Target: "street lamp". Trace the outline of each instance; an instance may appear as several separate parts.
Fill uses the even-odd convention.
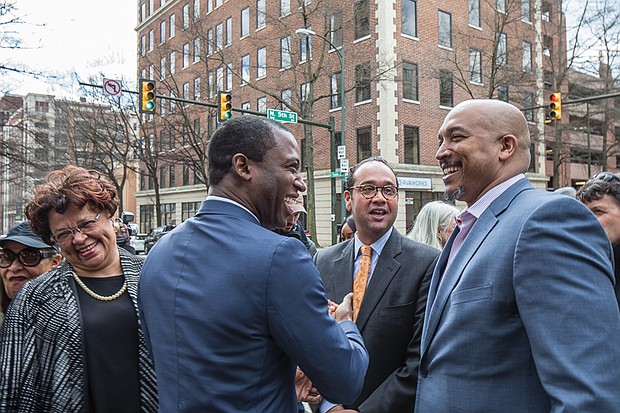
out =
[[[340,143],[341,147],[345,145],[345,108],[344,71],[345,67],[344,62],[344,45],[337,47],[327,38],[307,28],[299,28],[295,32],[301,40],[311,36],[317,36],[323,40],[337,53],[340,58],[340,64],[341,68],[340,75],[340,88],[341,120]],[[332,213],[335,221],[336,203],[335,179],[332,180],[330,175],[331,185],[332,207]],[[342,195],[341,206],[341,215],[343,219],[346,215],[344,201],[344,197]],[[335,222],[332,226],[332,242],[334,242],[335,227],[336,229],[337,227]],[[331,159],[334,160],[334,154],[332,151],[331,155]],[[333,151],[333,146],[330,141],[330,147]],[[344,183],[344,175],[342,175],[342,180]]]

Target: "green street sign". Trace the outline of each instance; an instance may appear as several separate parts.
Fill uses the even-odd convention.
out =
[[[297,113],[293,112],[280,110],[268,109],[267,114],[267,118],[273,120],[285,123],[297,123]]]
[[[335,178],[343,176],[341,175],[343,174],[339,171],[335,171],[337,172],[330,172],[330,178]]]

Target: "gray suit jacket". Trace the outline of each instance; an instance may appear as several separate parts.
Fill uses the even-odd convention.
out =
[[[420,413],[491,412],[550,412],[599,413],[620,411],[620,317],[613,289],[612,251],[603,229],[587,208],[574,199],[534,189],[526,179],[522,179],[497,198],[475,222],[464,243],[438,284],[456,233],[452,235],[441,256],[431,283],[421,348],[420,373],[415,411]]]
[[[370,362],[361,396],[350,406],[364,412],[381,413],[412,412],[415,397],[421,333],[429,282],[438,257],[439,251],[431,247],[409,240],[394,229],[380,256],[366,291],[356,323],[364,340],[370,358]],[[328,298],[339,303],[345,295],[352,291],[355,254],[353,239],[320,251],[314,259],[321,275]]]

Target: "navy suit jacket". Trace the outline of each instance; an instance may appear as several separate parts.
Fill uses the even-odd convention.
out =
[[[186,221],[160,240],[150,252],[142,270],[139,287],[141,318],[156,369],[161,412],[295,412],[296,396],[294,384],[295,365],[299,365],[322,394],[344,403],[354,401],[361,389],[369,359],[358,331],[352,321],[339,324],[327,313],[327,302],[319,274],[302,243],[263,228],[249,212],[237,205],[219,200],[206,199],[195,217]]]
[[[370,356],[370,363],[361,396],[349,406],[362,412],[381,413],[410,412],[414,406],[418,370],[420,342],[429,283],[440,252],[436,249],[416,242],[402,235],[394,228],[375,267],[364,297],[356,323],[361,333]],[[315,260],[322,277],[328,298],[338,303],[353,287],[353,274],[356,255],[354,239],[319,251]]]
[[[534,189],[525,178],[510,187],[491,204],[476,221],[461,248],[447,268],[446,263],[455,234],[451,236],[441,256],[431,283],[421,347],[421,361],[415,412],[423,413],[487,412],[520,413],[534,412],[597,413],[620,411],[620,316],[613,289],[612,250],[604,231],[592,213],[575,199]]]

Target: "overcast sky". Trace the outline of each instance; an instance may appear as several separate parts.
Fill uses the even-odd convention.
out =
[[[133,80],[136,75],[136,36],[135,32],[136,20],[136,2],[131,0],[107,0],[101,1],[79,0],[16,0],[17,13],[26,24],[18,26],[23,42],[23,49],[0,52],[0,58],[4,64],[42,72],[51,75],[59,76],[59,80],[47,79],[33,80],[27,76],[12,76],[10,84],[6,84],[6,78],[3,74],[2,89],[19,94],[34,92],[64,95],[63,89],[75,87],[75,73],[82,80],[87,81],[89,76],[102,73],[108,78],[117,79],[124,78]]]

